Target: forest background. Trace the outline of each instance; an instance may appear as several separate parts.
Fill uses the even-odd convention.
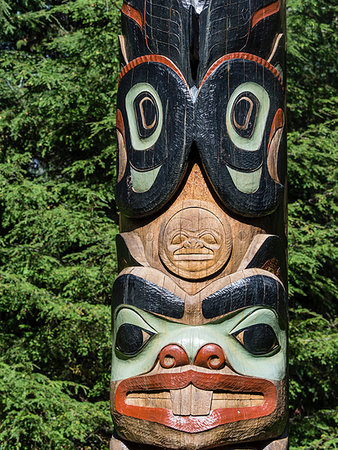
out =
[[[110,295],[117,270],[114,239],[118,229],[118,218],[114,197],[116,144],[115,135],[115,107],[118,72],[119,1],[103,0],[0,0],[0,365],[0,449],[107,449],[112,427],[109,413],[108,392],[111,353],[110,334]],[[337,334],[335,326],[337,273],[337,197],[337,92],[335,86],[337,67],[337,8],[332,0],[288,0],[288,99],[290,318],[290,420],[291,449],[334,449],[338,447],[335,390],[337,386]]]

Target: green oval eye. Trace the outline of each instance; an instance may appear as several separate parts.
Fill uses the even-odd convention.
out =
[[[125,323],[120,326],[117,333],[115,346],[118,351],[127,356],[133,356],[137,354],[151,338],[155,334],[138,326],[133,324]]]
[[[242,344],[245,349],[254,355],[265,355],[270,353],[280,348],[277,337],[273,329],[270,325],[266,324],[257,324],[242,329],[232,335]]]

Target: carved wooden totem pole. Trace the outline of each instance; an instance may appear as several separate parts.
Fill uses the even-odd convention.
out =
[[[285,87],[283,78],[285,61],[284,6],[282,0],[126,0],[122,8],[123,33],[121,40],[122,69],[119,82],[117,113],[117,130],[119,147],[116,197],[121,213],[121,232],[117,239],[120,272],[114,286],[112,303],[113,325],[113,343],[111,407],[115,430],[110,449],[170,448],[175,449],[287,449],[287,322],[285,204]]]

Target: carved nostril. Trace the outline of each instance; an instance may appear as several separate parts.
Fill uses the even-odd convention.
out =
[[[185,365],[189,364],[189,359],[184,349],[176,344],[170,344],[162,349],[159,355],[159,360],[161,367],[168,369]]]
[[[207,368],[214,370],[218,370],[224,367],[225,363],[225,357],[224,353],[222,349],[219,345],[215,344],[207,344],[201,348],[198,352],[195,358],[194,365]]]

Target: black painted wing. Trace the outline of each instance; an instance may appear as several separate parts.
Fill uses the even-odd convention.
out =
[[[192,120],[193,108],[188,88],[182,75],[171,61],[159,55],[137,58],[122,70],[117,103],[119,122],[118,126],[124,135],[124,144],[126,155],[122,156],[123,148],[120,148],[120,166],[124,163],[125,169],[119,167],[120,177],[116,189],[116,199],[120,208],[127,217],[138,217],[148,215],[160,209],[174,193],[185,171],[189,149],[192,141]]]
[[[195,116],[195,135],[201,158],[210,180],[221,201],[232,211],[244,216],[257,217],[271,213],[277,206],[283,192],[283,186],[280,181],[284,175],[279,173],[280,161],[284,154],[278,150],[283,147],[284,131],[284,104],[283,87],[277,70],[264,60],[253,55],[241,53],[236,53],[222,58],[215,63],[202,82],[199,93]],[[270,170],[268,166],[268,154],[277,125],[283,133],[273,161],[271,157]]]

